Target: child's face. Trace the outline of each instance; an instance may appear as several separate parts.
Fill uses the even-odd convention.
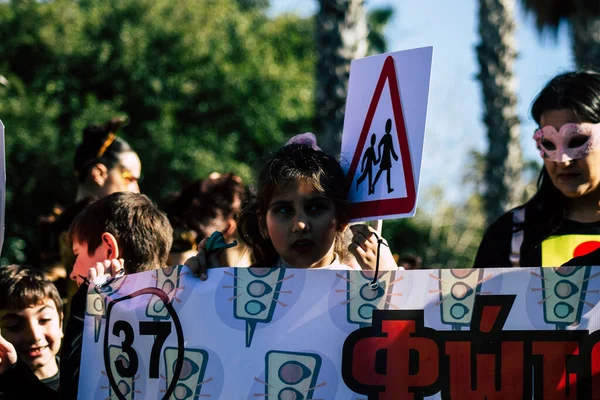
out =
[[[55,374],[57,369],[55,357],[59,351],[63,335],[62,328],[62,317],[58,312],[53,300],[46,298],[42,303],[20,310],[0,310],[0,323],[1,333],[4,338],[13,344],[19,356],[32,370],[38,377],[46,375],[44,371],[53,371]]]
[[[266,229],[275,249],[285,262],[296,268],[317,268],[329,265],[333,260],[334,243],[339,224],[337,219],[335,206],[331,199],[316,190],[308,183],[303,180],[289,184],[280,191],[273,195],[266,214]]]
[[[83,281],[83,277],[87,277],[89,269],[95,266],[96,262],[102,262],[108,258],[108,257],[104,242],[99,245],[92,255],[89,255],[87,242],[79,242],[74,238],[73,240],[72,249],[76,258],[73,269],[70,275],[71,279],[77,282],[78,287]]]

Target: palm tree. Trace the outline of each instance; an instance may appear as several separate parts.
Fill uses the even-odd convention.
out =
[[[484,111],[483,120],[487,128],[488,146],[484,171],[484,183],[483,204],[487,223],[490,224],[508,207],[519,201],[520,194],[517,189],[520,185],[520,174],[523,164],[519,138],[519,121],[516,107],[517,101],[515,93],[516,82],[512,71],[517,54],[514,37],[515,26],[514,19],[514,8],[515,0],[479,0],[479,32],[481,41],[476,47],[480,70],[478,76],[483,92]]]
[[[548,32],[556,36],[561,23],[568,23],[572,40],[573,51],[575,62],[578,68],[600,68],[600,2],[596,0],[520,0],[526,10],[536,16],[536,24],[540,33]]]
[[[368,36],[367,19],[364,7],[363,0],[319,0],[320,8],[316,16],[316,35],[318,54],[316,89],[316,124],[320,137],[319,143],[324,150],[332,154],[339,154],[344,116],[344,111],[351,60],[366,56],[368,49]]]
[[[367,15],[368,35],[368,55],[380,54],[387,52],[387,44],[384,33],[385,28],[393,16],[394,10],[392,7],[384,7],[370,10]]]

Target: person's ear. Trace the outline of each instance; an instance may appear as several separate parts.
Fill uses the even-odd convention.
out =
[[[108,176],[108,171],[107,167],[103,164],[101,163],[97,163],[92,167],[91,172],[91,178],[92,180],[97,186],[102,187],[106,181]]]
[[[337,231],[340,232],[344,232],[348,226],[350,224],[347,221],[345,222],[338,223],[337,227]]]
[[[232,218],[230,218],[226,221],[224,231],[222,232],[225,238],[230,238],[234,235],[237,228],[237,224],[235,220]]]
[[[120,258],[120,253],[117,241],[115,237],[109,232],[104,232],[102,235],[102,242],[106,249],[106,259],[111,260]]]
[[[261,213],[257,213],[257,216],[260,234],[263,239],[269,239],[268,229],[267,229],[266,225],[266,221],[264,217]]]

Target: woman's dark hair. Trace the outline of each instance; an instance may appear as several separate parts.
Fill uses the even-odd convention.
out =
[[[253,198],[253,193],[249,186],[245,185],[241,178],[232,173],[224,174],[211,174],[207,179],[194,181],[186,187],[178,194],[165,204],[164,208],[174,229],[174,240],[171,252],[180,252],[195,249],[198,243],[213,232],[216,226],[221,224],[231,218],[236,219],[242,208],[247,206]],[[218,230],[223,228],[218,226]]]
[[[279,257],[270,239],[264,237],[261,233],[261,220],[264,221],[271,200],[274,194],[285,188],[288,184],[302,180],[312,185],[315,190],[322,193],[333,201],[336,211],[336,217],[339,223],[346,223],[349,218],[349,206],[347,200],[349,186],[342,168],[335,158],[319,150],[314,149],[308,145],[292,144],[282,148],[273,155],[262,169],[259,177],[256,200],[242,211],[238,219],[238,232],[241,240],[249,246],[257,263],[267,266],[275,265]],[[339,236],[336,242],[336,250],[338,254],[343,251],[339,246],[342,241]]]
[[[119,163],[119,157],[124,153],[133,151],[129,144],[124,140],[116,136],[116,132],[125,124],[124,118],[115,118],[102,125],[90,125],[85,128],[83,132],[83,140],[77,148],[75,153],[74,168],[79,184],[84,182],[91,167],[97,163],[103,163],[109,170]]]
[[[553,78],[541,91],[532,104],[531,114],[536,123],[540,126],[542,114],[547,111],[566,109],[571,110],[580,122],[600,123],[600,73],[588,70],[564,73]],[[526,204],[527,212],[527,226],[534,226],[535,230],[528,241],[532,245],[538,244],[559,229],[563,222],[567,211],[568,199],[554,186],[546,169],[543,166],[538,179],[538,190],[532,199]]]

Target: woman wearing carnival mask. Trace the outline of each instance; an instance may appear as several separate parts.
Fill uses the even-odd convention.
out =
[[[533,103],[531,113],[538,126],[533,137],[543,161],[543,167],[538,180],[538,190],[531,200],[503,215],[489,227],[481,243],[475,262],[475,268],[492,267],[532,267],[541,266],[580,265],[600,264],[600,251],[592,253],[600,247],[600,74],[590,71],[564,73],[552,79],[539,94]],[[597,253],[597,261],[592,263],[589,257]],[[573,258],[588,255],[587,259]]]

